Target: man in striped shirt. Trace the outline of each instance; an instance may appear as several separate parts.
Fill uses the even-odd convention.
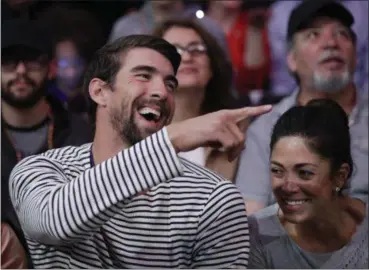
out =
[[[242,150],[244,140],[241,129],[248,117],[270,111],[270,106],[221,111],[167,126],[171,119],[174,110],[173,95],[178,83],[175,77],[181,59],[174,46],[159,38],[141,35],[125,37],[103,47],[97,52],[86,71],[85,86],[91,100],[90,113],[96,123],[94,142],[80,147],[68,147],[51,150],[43,154],[26,158],[16,166],[11,175],[10,188],[13,203],[25,234],[35,268],[135,268],[152,267],[189,268],[210,267],[214,268],[247,267],[249,252],[249,231],[243,199],[234,185],[206,169],[177,157],[177,152],[190,150],[205,145],[212,145],[230,153],[230,160]]]

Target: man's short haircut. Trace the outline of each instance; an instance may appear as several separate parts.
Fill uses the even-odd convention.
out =
[[[83,92],[85,93],[87,101],[88,112],[91,122],[94,126],[96,119],[96,115],[97,105],[91,98],[89,94],[89,85],[92,79],[98,78],[110,85],[113,86],[115,81],[116,75],[120,69],[122,64],[121,58],[133,48],[148,48],[157,51],[170,61],[173,67],[174,73],[176,74],[181,61],[181,57],[173,45],[161,38],[147,35],[131,35],[129,36],[123,37],[105,45],[103,47],[96,51],[87,68],[85,74],[83,86]]]

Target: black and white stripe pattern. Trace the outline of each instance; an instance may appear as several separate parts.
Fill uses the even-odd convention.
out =
[[[91,143],[78,147],[68,147],[51,150],[41,155],[26,158],[16,166],[12,173],[10,181],[10,189],[12,200],[25,233],[35,268],[121,268],[154,267],[187,268],[209,267],[214,268],[247,268],[249,253],[249,231],[243,199],[235,186],[206,169],[197,166],[183,159],[178,158],[169,140],[165,128],[132,147],[121,152],[116,156],[92,168],[90,164],[90,156]]]

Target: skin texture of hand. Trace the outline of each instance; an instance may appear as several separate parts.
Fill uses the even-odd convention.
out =
[[[265,106],[249,107],[232,110],[223,110],[211,113],[177,123],[173,123],[166,128],[170,139],[177,153],[189,151],[201,147],[211,147],[220,151],[228,153],[228,160],[232,161],[240,154],[244,147],[245,137],[245,131],[250,117],[257,116],[268,112],[272,109],[272,105],[263,105]]]

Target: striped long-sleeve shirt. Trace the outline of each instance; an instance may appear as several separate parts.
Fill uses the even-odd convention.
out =
[[[222,268],[235,267],[245,268],[248,262],[249,252],[249,234],[247,218],[243,200],[237,188],[230,182],[221,178],[214,173],[183,159],[178,158],[164,128],[151,136],[96,166],[90,166],[91,143],[78,147],[68,147],[51,150],[41,155],[26,158],[16,166],[12,173],[10,181],[10,190],[13,202],[25,234],[33,262],[36,268],[127,268],[142,267],[198,268],[203,267]]]

